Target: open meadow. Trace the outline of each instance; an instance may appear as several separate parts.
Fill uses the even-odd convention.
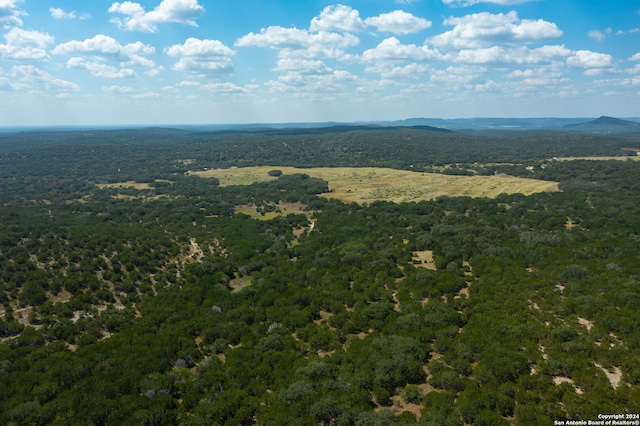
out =
[[[262,166],[257,167],[220,169],[191,172],[192,174],[204,177],[214,177],[220,180],[220,186],[243,185],[275,179],[267,173],[272,170],[280,170],[285,174],[304,173],[327,181],[331,192],[322,195],[328,198],[337,198],[344,202],[369,203],[378,200],[397,202],[408,202],[434,199],[441,196],[467,196],[475,198],[484,197],[493,198],[502,193],[510,194],[519,193],[526,195],[542,192],[558,192],[559,183],[504,175],[484,176],[458,176],[430,173],[424,173],[386,168],[363,167],[305,168]]]

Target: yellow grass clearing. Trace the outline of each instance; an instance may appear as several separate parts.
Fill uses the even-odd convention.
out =
[[[285,174],[304,173],[327,181],[331,192],[322,195],[328,198],[336,198],[345,202],[368,203],[378,200],[397,202],[407,202],[433,199],[442,196],[495,197],[502,193],[521,193],[525,195],[540,192],[559,192],[558,183],[503,175],[487,176],[455,176],[431,173],[424,173],[384,168],[349,168],[345,167],[329,168],[311,168],[299,169],[291,167],[259,167],[220,169],[192,172],[190,173],[204,177],[217,177],[221,186],[242,185],[275,179],[267,174],[270,170],[279,169]]]
[[[155,189],[148,183],[143,183],[132,181],[126,181],[124,182],[120,182],[104,184],[96,184],[97,187],[101,189],[108,188],[132,188],[140,190],[146,190]],[[155,180],[155,182],[164,182],[171,183],[167,180]]]
[[[326,321],[335,314],[322,310],[319,312],[320,318],[316,320],[314,320],[314,323],[318,325]]]
[[[132,188],[140,190],[151,189],[153,188],[147,183],[141,183],[133,181],[128,181],[124,182],[120,182],[104,184],[96,184],[97,187],[101,189],[108,188]]]
[[[295,213],[309,215],[309,212],[305,212],[306,205],[301,203],[290,203],[282,201],[274,205],[278,211],[267,212],[261,213],[256,210],[257,205],[253,204],[237,206],[234,209],[235,212],[245,214],[257,220],[270,220],[276,217]]]
[[[428,269],[435,270],[437,269],[433,258],[433,251],[429,250],[425,250],[423,251],[419,251],[413,252],[413,256],[412,260],[414,264],[414,266],[418,267],[422,267]]]

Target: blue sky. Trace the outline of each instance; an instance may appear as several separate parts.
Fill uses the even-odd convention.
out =
[[[64,125],[178,124],[393,120],[415,117],[596,117],[602,115],[625,117],[640,116],[640,2],[600,0],[371,0],[333,2],[316,0],[235,0],[219,1],[189,0],[112,1],[0,0],[0,126]]]

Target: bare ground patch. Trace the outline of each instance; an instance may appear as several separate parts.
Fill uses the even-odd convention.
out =
[[[613,367],[612,371],[610,371],[603,366],[595,362],[594,365],[602,370],[611,384],[614,389],[618,387],[622,379],[622,370],[618,367]]]
[[[325,322],[335,314],[322,310],[319,313],[320,318],[316,320],[314,320],[314,323],[318,325],[324,322]]]
[[[593,326],[593,324],[590,320],[580,317],[578,317],[578,319],[579,323],[587,328],[587,331],[590,331]]]
[[[572,219],[571,217],[567,217],[567,221],[565,223],[565,228],[568,230],[570,230],[578,226]]]
[[[236,277],[229,282],[229,285],[235,293],[236,292],[241,290],[246,286],[250,285],[252,280],[251,277]]]
[[[570,378],[562,376],[555,376],[554,378],[553,376],[553,381],[556,386],[558,386],[563,383],[568,383],[572,385],[574,387],[577,394],[583,394],[583,393],[582,389],[576,386],[574,381]]]
[[[425,250],[423,251],[419,251],[413,252],[413,256],[412,261],[415,267],[421,267],[432,270],[436,270],[436,266],[434,262],[433,251],[429,250]]]

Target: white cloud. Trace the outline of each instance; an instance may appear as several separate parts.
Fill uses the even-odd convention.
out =
[[[426,46],[419,47],[413,44],[407,45],[403,45],[395,36],[384,40],[373,49],[365,50],[362,55],[362,61],[369,62],[384,60],[401,60],[422,61],[436,59],[441,57],[437,51],[428,49]]]
[[[32,65],[21,65],[13,67],[7,74],[7,77],[15,79],[13,86],[16,89],[41,90],[49,90],[53,89],[65,91],[77,91],[81,89],[77,84],[57,78],[45,71]]]
[[[209,91],[214,93],[225,94],[245,94],[258,87],[254,85],[242,86],[238,86],[234,84],[229,82],[224,83],[211,83],[203,85],[202,88]]]
[[[0,26],[6,28],[14,26],[22,26],[23,22],[19,17],[27,14],[17,8],[17,4],[22,2],[22,0],[0,0]]]
[[[402,35],[410,34],[419,32],[432,26],[432,22],[425,19],[417,17],[401,10],[397,10],[392,12],[382,14],[376,17],[366,18],[365,23],[370,26],[375,26],[379,31]]]
[[[88,14],[79,14],[75,11],[67,12],[60,8],[55,8],[51,7],[49,10],[51,15],[54,19],[78,19],[82,20],[87,19],[90,17]]]
[[[613,58],[611,55],[594,52],[586,50],[579,50],[567,59],[567,64],[572,67],[588,69],[612,67],[613,63]]]
[[[227,73],[233,71],[232,57],[236,53],[218,40],[202,40],[195,38],[188,38],[183,45],[174,45],[164,50],[170,56],[180,58],[178,62],[174,65],[174,69],[201,75],[210,74]]]
[[[460,49],[467,48],[475,48],[497,43],[508,44],[537,42],[560,38],[563,34],[554,23],[541,20],[520,20],[516,12],[512,11],[506,14],[493,14],[485,12],[458,17],[451,17],[444,20],[444,24],[454,26],[453,30],[438,35],[428,40],[433,44],[440,47],[447,47]]]
[[[310,31],[314,32],[321,31],[336,31],[357,32],[365,30],[365,25],[359,15],[359,12],[348,6],[339,4],[325,7],[319,16],[313,18],[310,25]]]
[[[98,62],[112,61],[118,63],[122,67],[140,66],[150,69],[146,74],[157,75],[162,68],[146,56],[155,53],[155,47],[138,42],[130,43],[123,46],[115,38],[100,34],[82,41],[74,40],[58,45],[51,51],[55,54],[76,55],[71,62],[72,67],[84,69],[91,71],[93,75],[110,78],[129,77],[136,76],[134,71],[123,67],[119,72],[113,66],[104,64],[100,67]],[[96,61],[90,62],[84,60],[80,61],[81,57],[94,59]]]
[[[275,71],[294,72],[300,74],[326,74],[333,71],[325,65],[323,61],[317,60],[295,59],[286,58],[284,59],[279,59]]]
[[[443,84],[450,87],[461,87],[476,81],[482,74],[486,72],[486,68],[482,67],[465,65],[466,66],[450,66],[443,70],[438,70],[434,72],[430,79],[434,83]]]
[[[160,4],[150,12],[146,12],[143,6],[138,3],[127,1],[121,3],[117,2],[113,3],[107,11],[127,16],[123,18],[112,18],[111,22],[115,23],[120,29],[131,31],[137,31],[153,33],[157,31],[157,24],[164,23],[179,23],[192,26],[197,26],[195,20],[204,14],[205,10],[203,6],[199,4],[197,0],[163,0]]]
[[[466,7],[481,3],[491,3],[504,6],[515,5],[524,3],[535,0],[443,0],[444,4],[456,7]]]
[[[113,85],[111,86],[103,86],[102,88],[103,92],[108,93],[128,94],[131,93],[135,92],[135,89],[129,86],[123,86]]]
[[[339,4],[337,5],[327,6],[318,16],[313,18],[310,25],[310,31],[314,32],[323,31],[359,32],[365,30],[367,26],[371,26],[376,27],[379,31],[402,35],[420,32],[425,29],[431,27],[432,23],[424,18],[420,18],[401,10],[391,12],[368,18],[363,21],[360,17],[359,12],[348,6]]]
[[[113,66],[97,61],[88,61],[80,57],[72,57],[67,62],[67,68],[74,69],[80,69],[89,71],[93,75],[97,77],[108,78],[135,78],[137,75],[134,70],[126,68],[121,68],[119,69]]]
[[[603,32],[599,30],[592,30],[588,32],[588,36],[593,39],[598,41],[602,41],[603,40],[609,35],[613,32],[611,28],[606,28],[608,29],[604,31],[606,32]]]
[[[295,96],[313,99],[335,99],[336,94],[341,95],[346,93],[344,84],[357,81],[358,77],[344,70],[333,70],[332,72],[323,74],[305,75],[293,72],[280,76],[277,80],[273,80],[266,83],[271,93],[290,93]]]
[[[459,63],[478,64],[504,66],[513,65],[531,65],[548,64],[555,61],[564,59],[571,55],[571,51],[563,46],[544,46],[533,50],[523,46],[518,48],[507,48],[499,46],[494,46],[487,48],[463,50],[459,51],[455,56],[451,55],[453,60]]]
[[[12,28],[4,37],[8,43],[0,45],[0,57],[5,59],[20,60],[47,60],[49,56],[46,51],[47,46],[54,42],[54,38],[48,34],[37,31],[30,31],[17,28]]]
[[[163,97],[159,94],[154,92],[147,92],[145,93],[132,95],[131,98],[139,100],[156,99]]]
[[[184,80],[186,81],[182,81],[177,84],[178,87],[191,87],[198,86],[202,83],[196,81]]]
[[[424,75],[432,71],[431,67],[425,64],[412,63],[404,66],[396,66],[388,70],[381,70],[369,69],[370,72],[380,72],[382,79],[391,79],[396,80],[407,79],[420,80],[424,78]]]
[[[6,92],[11,91],[13,90],[13,86],[9,79],[5,77],[0,77],[0,91]]]
[[[244,47],[248,46],[267,47],[274,49],[279,50],[281,56],[326,57],[337,58],[343,56],[345,47],[358,45],[359,41],[357,37],[351,34],[341,34],[323,31],[313,33],[295,28],[285,28],[277,26],[272,26],[262,30],[257,34],[252,32],[238,39],[235,43],[236,46]]]
[[[515,70],[505,75],[506,78],[515,79],[531,79],[543,77],[554,78],[560,78],[563,74],[562,70],[556,66],[543,66],[541,67],[533,68],[522,70]]]
[[[631,61],[640,61],[640,52],[635,54],[628,59]]]
[[[140,42],[132,43],[123,46],[115,39],[109,36],[100,34],[83,41],[74,40],[57,45],[52,52],[55,54],[63,54],[86,55],[103,59],[119,61],[129,61],[136,56],[152,54],[155,50],[154,46],[145,45]]]

